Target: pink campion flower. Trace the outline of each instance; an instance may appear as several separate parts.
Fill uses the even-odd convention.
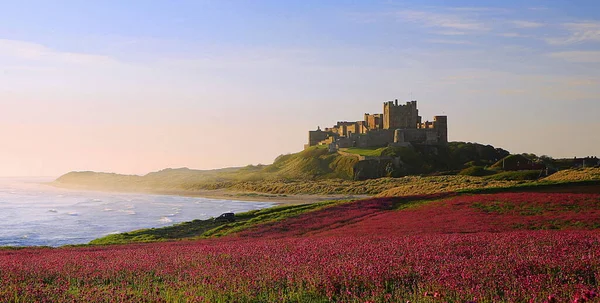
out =
[[[588,290],[583,293],[583,298],[591,300],[592,299],[594,299],[597,295],[597,293],[593,290]]]
[[[558,301],[554,295],[549,295],[546,301],[544,302],[549,303],[557,303]]]

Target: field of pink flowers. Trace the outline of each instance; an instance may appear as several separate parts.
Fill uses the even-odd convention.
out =
[[[259,237],[269,237],[345,235],[394,235],[401,236],[414,234],[499,232],[519,230],[600,230],[600,194],[548,193],[529,193],[510,193],[466,195],[443,194],[364,200],[325,209],[318,212],[306,214],[280,222],[261,226],[241,233],[240,236]],[[392,211],[400,207],[401,211]]]
[[[0,250],[0,302],[331,302],[600,302],[597,293],[600,288],[600,233],[598,227],[600,208],[600,195],[587,194],[508,193],[487,195],[451,196],[431,202],[418,202],[428,197],[373,199],[345,204],[243,232],[237,235],[219,239],[99,247],[47,248],[30,248],[18,250]]]

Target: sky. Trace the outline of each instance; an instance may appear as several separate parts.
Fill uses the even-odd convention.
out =
[[[143,174],[169,167],[204,169],[271,163],[278,155],[300,151],[308,139],[307,130],[334,125],[338,121],[357,121],[366,113],[381,113],[385,100],[417,101],[424,121],[436,115],[448,115],[449,140],[489,144],[517,153],[533,153],[557,158],[600,155],[600,2],[596,0],[417,1],[219,0],[171,1],[0,1],[0,176],[58,176],[72,170]]]

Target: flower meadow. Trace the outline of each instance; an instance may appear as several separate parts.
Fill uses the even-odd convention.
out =
[[[128,245],[51,248],[0,249],[0,302],[408,302],[600,302],[600,232],[596,229],[600,211],[600,194],[503,193],[499,194],[462,196],[427,196],[404,198],[371,199],[338,205],[282,221],[260,226],[225,238]]]

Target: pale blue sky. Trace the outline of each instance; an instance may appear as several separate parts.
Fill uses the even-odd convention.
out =
[[[94,170],[141,174],[166,167],[212,168],[271,162],[277,155],[301,150],[310,128],[330,126],[339,120],[359,120],[365,112],[381,112],[384,100],[417,98],[424,120],[441,113],[449,116],[449,140],[488,143],[517,153],[526,152],[561,157],[597,155],[600,146],[600,3],[596,1],[451,1],[390,1],[0,1],[0,141],[0,175],[58,175],[69,170]]]

